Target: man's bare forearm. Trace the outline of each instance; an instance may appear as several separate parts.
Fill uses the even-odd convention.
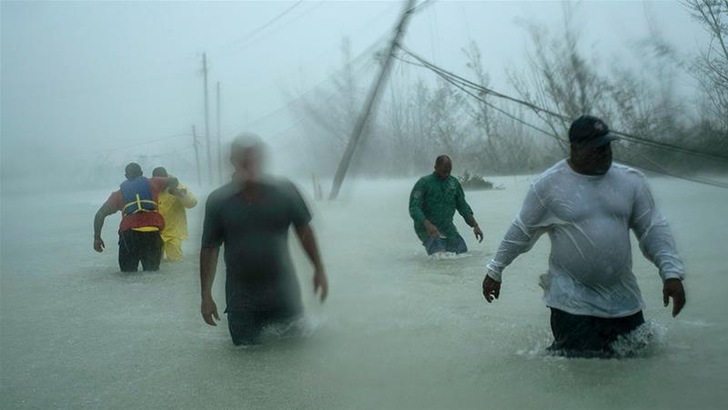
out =
[[[105,217],[110,214],[106,206],[107,205],[102,205],[95,215],[94,220],[94,237],[99,238],[101,234],[105,219]]]
[[[471,214],[464,218],[466,223],[471,227],[474,228],[478,226],[478,224],[473,215]]]
[[[212,293],[212,286],[214,281],[219,251],[219,248],[206,248],[202,247],[200,254],[200,271],[201,293],[202,298],[211,297]]]
[[[295,228],[302,246],[308,257],[311,262],[317,270],[323,269],[318,248],[316,239],[312,228],[308,224],[299,228]]]

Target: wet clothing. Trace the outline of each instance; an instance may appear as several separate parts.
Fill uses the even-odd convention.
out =
[[[120,186],[120,191],[125,204],[122,211],[124,215],[129,215],[141,212],[157,211],[157,203],[153,196],[151,184],[146,177],[141,176],[134,179],[124,181]]]
[[[180,191],[184,191],[185,195],[172,195],[167,188],[160,192],[158,198],[158,211],[163,216],[165,223],[165,227],[161,234],[164,242],[164,253],[167,259],[173,261],[178,261],[182,259],[182,243],[187,237],[187,226],[186,209],[192,208],[197,205],[197,200],[193,193],[185,186],[180,183],[177,188]]]
[[[202,248],[217,248],[224,244],[224,258],[226,266],[226,290],[227,312],[251,313],[288,312],[292,315],[302,312],[300,288],[289,253],[288,236],[290,226],[301,227],[307,225],[311,219],[310,212],[299,192],[291,182],[286,180],[268,180],[259,184],[258,198],[251,202],[242,195],[241,189],[236,183],[230,183],[212,192],[206,203],[202,242]]]
[[[130,214],[123,213],[119,229],[119,233],[131,229],[143,231],[162,231],[165,226],[164,218],[157,210],[152,211],[143,211]],[[149,189],[153,201],[157,203],[159,192],[165,188],[168,183],[168,178],[158,178],[160,177],[148,178],[140,177],[147,182],[140,181],[138,186],[142,186],[142,189]],[[129,190],[127,194],[123,194],[121,189],[111,194],[105,203],[106,207],[113,212],[123,211],[128,202],[125,201],[124,195],[137,195]],[[128,184],[125,188],[130,187]]]
[[[520,212],[507,232],[497,252],[488,265],[488,275],[497,281],[501,280],[502,271],[519,255],[529,250],[543,233],[548,233],[551,243],[548,272],[541,277],[545,305],[571,314],[607,318],[619,318],[636,314],[645,307],[632,267],[632,257],[629,230],[634,231],[643,255],[656,265],[663,280],[671,278],[684,279],[684,269],[666,219],[657,211],[644,174],[620,164],[613,164],[606,174],[599,176],[582,175],[572,170],[566,160],[562,160],[538,177],[532,184]]]
[[[119,233],[119,254],[118,259],[121,272],[136,272],[141,261],[143,271],[158,271],[162,254],[162,240],[158,231],[142,232],[130,229]]]
[[[620,338],[628,335],[645,322],[641,311],[629,316],[618,318],[603,318],[591,316],[574,315],[551,307],[551,317],[550,322],[555,341],[548,349],[572,357],[608,357],[615,354],[612,344]]]
[[[288,325],[299,319],[301,312],[297,309],[291,310],[285,308],[265,311],[250,311],[228,312],[227,317],[229,330],[232,340],[235,345],[252,345],[261,343],[261,335],[265,328],[271,325]]]
[[[462,253],[467,252],[467,246],[463,238],[459,234],[457,237],[443,238],[438,238],[428,237],[423,243],[428,254],[428,255],[432,255],[436,253],[446,252],[459,254]]]
[[[414,228],[418,237],[426,248],[430,238],[424,226],[424,220],[426,219],[436,226],[441,235],[451,241],[464,241],[458,232],[453,222],[453,218],[456,210],[464,218],[474,213],[466,201],[463,190],[457,178],[450,176],[443,180],[434,173],[418,180],[411,192],[409,203],[409,213],[414,222]],[[467,246],[463,251],[467,252]]]
[[[183,240],[179,238],[171,237],[166,236],[162,233],[161,237],[163,242],[163,253],[165,260],[176,262],[182,260],[183,256],[182,246]]]
[[[121,272],[130,272],[137,271],[140,261],[144,271],[155,271],[159,269],[162,253],[162,241],[160,235],[165,226],[164,218],[156,209],[159,192],[167,186],[169,178],[151,178],[139,177],[133,180],[128,180],[121,184],[120,190],[113,192],[104,204],[112,213],[123,211],[119,229],[119,264]]]

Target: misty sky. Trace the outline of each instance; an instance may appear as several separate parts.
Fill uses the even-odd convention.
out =
[[[283,107],[305,91],[325,81],[341,64],[342,37],[349,37],[354,57],[390,32],[403,4],[398,1],[208,2],[2,2],[2,178],[34,168],[33,159],[66,158],[75,162],[98,161],[109,156],[128,157],[143,152],[191,157],[190,125],[195,124],[200,132],[204,129],[201,66],[202,51],[207,53],[210,69],[211,129],[214,133],[214,85],[219,80],[222,85],[222,133],[225,138],[247,129],[259,132],[264,138],[296,124]],[[522,21],[538,22],[554,29],[562,22],[562,2],[435,1],[414,16],[404,42],[409,48],[456,72],[467,74],[462,49],[473,39],[480,47],[494,88],[507,89],[505,68],[524,66],[527,41]],[[706,35],[678,2],[598,1],[581,3],[577,9],[577,21],[590,55],[595,49],[604,61],[634,59],[634,44],[656,32],[686,54],[705,44]],[[430,78],[429,73],[412,70],[413,75]],[[282,13],[276,21],[260,29]],[[369,75],[361,81],[368,85]]]

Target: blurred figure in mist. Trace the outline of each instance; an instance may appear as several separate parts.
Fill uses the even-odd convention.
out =
[[[123,212],[119,230],[119,251],[118,262],[122,272],[132,272],[137,271],[140,261],[144,271],[155,271],[159,269],[162,253],[162,241],[160,233],[165,227],[164,219],[158,211],[158,197],[160,192],[169,188],[175,189],[178,184],[177,178],[144,177],[141,166],[136,163],[131,163],[126,166],[125,171],[126,180],[120,185],[120,189],[114,192],[110,196],[97,212],[94,219],[94,249],[98,252],[102,252],[105,247],[101,234],[105,218],[119,211]]]
[[[459,181],[451,175],[452,161],[446,154],[436,157],[434,172],[419,179],[411,192],[409,203],[409,213],[414,222],[415,231],[429,255],[446,252],[459,253],[467,252],[467,247],[465,242],[458,232],[453,222],[454,214],[456,210],[473,229],[476,239],[481,243],[483,239],[483,234],[474,217],[473,212],[465,199],[464,192]]]
[[[161,237],[163,241],[163,249],[164,259],[174,262],[181,260],[183,256],[182,249],[182,243],[187,237],[187,224],[186,209],[190,209],[196,206],[197,200],[193,193],[184,185],[180,183],[175,187],[170,187],[161,191],[158,198],[158,211],[164,217],[165,223],[165,228],[161,233]],[[153,177],[161,177],[165,178],[169,176],[164,167],[156,167],[152,173]]]
[[[328,292],[327,278],[320,257],[314,233],[310,225],[311,213],[296,187],[287,179],[274,179],[263,174],[264,146],[257,135],[245,133],[237,137],[232,144],[230,159],[235,169],[232,181],[211,193],[206,203],[200,258],[200,274],[202,295],[201,314],[207,324],[214,326],[219,318],[217,307],[211,295],[220,246],[224,245],[224,259],[226,267],[226,281],[225,286],[229,332],[235,345],[248,345],[260,343],[261,332],[268,325],[291,325],[304,314],[300,288],[289,252],[288,235],[291,225],[314,268],[313,281],[314,292],[320,291],[320,301],[324,301]]]
[[[550,322],[554,338],[551,350],[568,356],[585,357],[609,357],[615,354],[613,343],[645,322],[642,311],[645,307],[632,267],[630,230],[634,231],[643,255],[657,266],[663,282],[663,301],[666,307],[673,298],[672,316],[678,315],[686,302],[683,286],[684,269],[667,222],[657,209],[644,174],[625,166],[612,163],[611,141],[616,139],[602,120],[591,116],[581,116],[572,123],[569,131],[570,157],[557,163],[538,177],[532,184],[519,213],[507,232],[497,252],[488,265],[483,285],[484,296],[489,303],[499,297],[503,270],[519,255],[530,250],[541,235],[547,233],[552,244],[548,272],[541,276],[540,284],[544,291],[544,302],[551,311]]]

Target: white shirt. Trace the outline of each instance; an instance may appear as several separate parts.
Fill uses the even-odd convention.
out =
[[[599,176],[582,175],[572,170],[566,160],[562,160],[540,175],[532,184],[520,212],[507,232],[495,256],[488,265],[488,275],[500,282],[502,271],[519,255],[531,249],[542,233],[548,233],[551,243],[551,252],[548,272],[540,277],[546,305],[573,314],[610,318],[627,316],[644,309],[644,304],[632,268],[631,248],[629,230],[634,230],[643,255],[656,265],[663,280],[670,278],[684,279],[684,268],[665,218],[657,211],[644,175],[634,169],[614,163],[606,174]]]

